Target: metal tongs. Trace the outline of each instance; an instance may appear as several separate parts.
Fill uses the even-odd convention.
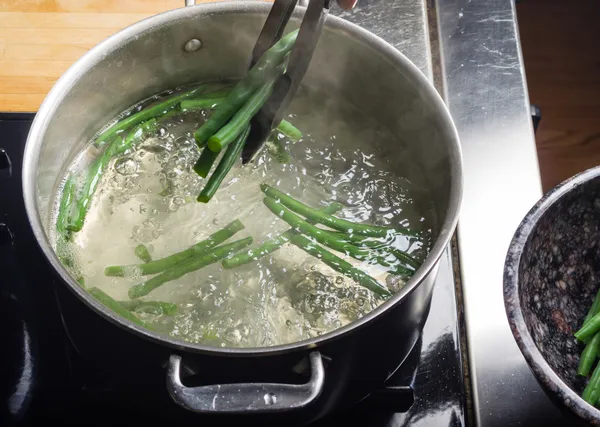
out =
[[[279,125],[283,114],[293,98],[307,70],[318,41],[325,19],[328,13],[331,0],[310,0],[299,30],[298,36],[291,52],[286,72],[276,82],[271,96],[251,121],[251,131],[242,153],[242,160],[244,164],[254,159],[256,155],[262,148],[273,129]],[[275,0],[254,48],[250,67],[254,66],[264,53],[280,39],[296,5],[299,0]]]

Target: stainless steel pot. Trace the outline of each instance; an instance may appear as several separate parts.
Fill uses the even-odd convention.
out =
[[[425,195],[433,201],[437,237],[430,254],[422,266],[402,290],[380,307],[354,323],[314,339],[270,348],[217,348],[175,340],[142,328],[118,316],[99,303],[80,287],[58,260],[49,241],[51,201],[66,167],[103,124],[134,103],[160,91],[200,81],[239,76],[244,73],[255,40],[269,9],[269,4],[249,2],[226,2],[188,7],[160,14],[133,25],[112,36],[88,52],[61,77],[43,103],[35,119],[28,137],[23,164],[23,188],[27,213],[36,238],[48,260],[70,289],[87,306],[106,319],[132,333],[171,349],[167,373],[167,386],[174,400],[185,408],[198,412],[220,413],[274,412],[311,407],[326,410],[342,400],[349,382],[382,382],[392,373],[389,364],[381,363],[389,358],[397,363],[404,359],[417,340],[428,313],[438,260],[451,238],[457,221],[461,192],[461,158],[457,133],[447,110],[434,88],[411,62],[384,41],[357,26],[335,17],[328,18],[318,47],[304,82],[336,98],[359,106],[365,113],[375,117],[407,143],[414,159],[428,175],[429,187]],[[226,364],[228,371],[241,365],[245,371],[277,366],[290,370],[293,364],[304,359],[310,360],[304,384],[262,383],[258,382],[185,387],[180,380],[181,356],[202,359],[205,366]],[[377,366],[366,379],[357,374],[359,368],[370,363]],[[289,25],[299,25],[299,10]],[[395,341],[392,349],[387,345],[392,337]],[[363,397],[355,393],[351,399]]]

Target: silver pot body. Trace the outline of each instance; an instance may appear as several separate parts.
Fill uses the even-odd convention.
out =
[[[58,260],[49,241],[51,204],[67,167],[90,139],[102,126],[131,105],[161,91],[202,81],[239,77],[245,72],[253,45],[269,10],[269,4],[236,1],[187,7],[157,15],[135,24],[112,36],[88,52],[61,77],[43,103],[35,119],[28,137],[23,164],[23,189],[28,217],[39,245],[51,264],[67,285],[86,305],[107,319],[133,333],[175,350],[195,353],[210,358],[237,356],[247,359],[274,358],[295,354],[310,359],[311,375],[302,388],[266,387],[261,384],[244,384],[255,387],[244,389],[236,385],[240,398],[219,408],[225,412],[269,412],[303,407],[318,399],[324,389],[324,368],[319,354],[347,342],[355,342],[376,324],[397,323],[387,327],[397,340],[406,341],[398,346],[400,361],[415,343],[426,318],[439,258],[450,240],[456,225],[461,195],[461,158],[457,133],[445,105],[429,82],[412,63],[390,45],[368,32],[339,18],[329,17],[304,82],[334,98],[358,106],[367,114],[375,117],[408,144],[411,154],[429,178],[426,196],[433,201],[437,237],[430,254],[422,266],[399,293],[365,317],[347,326],[314,339],[275,347],[255,349],[221,349],[178,341],[146,330],[118,316],[97,302],[77,284]],[[178,403],[194,411],[209,412],[215,409],[198,402],[208,399],[211,403],[216,389],[185,388],[179,381],[179,358],[173,355],[169,362],[169,390]],[[189,41],[195,39],[201,42],[200,49],[190,49]],[[298,11],[289,25],[298,26],[300,17]]]

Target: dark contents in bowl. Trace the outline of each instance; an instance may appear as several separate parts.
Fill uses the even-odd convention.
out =
[[[600,267],[599,227],[600,223],[600,181],[593,180],[574,188],[548,208],[532,231],[524,248],[520,264],[520,301],[526,325],[543,357],[562,380],[577,393],[581,394],[588,379],[577,375],[576,371],[583,346],[573,335],[581,326],[599,287]]]

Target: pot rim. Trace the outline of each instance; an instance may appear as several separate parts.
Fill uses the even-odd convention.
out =
[[[435,243],[423,264],[400,291],[384,303],[363,317],[347,325],[315,338],[270,347],[220,348],[178,340],[155,333],[119,316],[98,302],[73,279],[58,259],[43,228],[35,197],[35,182],[40,146],[39,142],[57,106],[62,100],[76,78],[85,73],[94,65],[97,56],[104,51],[111,51],[123,42],[166,22],[187,18],[192,14],[205,15],[230,13],[267,15],[271,5],[267,3],[240,1],[201,4],[168,11],[152,16],[123,29],[92,48],[72,65],[59,79],[45,99],[35,117],[28,136],[23,159],[23,191],[26,210],[34,235],[45,256],[78,298],[108,320],[147,339],[177,349],[199,353],[238,356],[263,356],[298,350],[315,348],[324,343],[341,337],[373,320],[395,306],[431,273],[452,237],[457,223],[462,194],[462,158],[457,130],[441,97],[423,73],[405,56],[384,40],[357,25],[329,14],[324,26],[333,30],[342,30],[383,55],[388,60],[398,65],[421,86],[423,91],[439,112],[440,117],[447,125],[449,133],[450,191],[447,212]],[[300,17],[302,7],[294,12],[294,17]]]
[[[551,391],[571,410],[583,419],[596,425],[600,425],[600,410],[589,404],[578,394],[569,387],[553,370],[539,350],[533,339],[525,322],[519,296],[519,268],[524,248],[540,220],[555,203],[581,185],[600,177],[600,165],[580,173],[564,181],[544,195],[530,210],[517,228],[509,247],[505,263],[503,285],[505,308],[511,330],[521,351],[538,380]]]

